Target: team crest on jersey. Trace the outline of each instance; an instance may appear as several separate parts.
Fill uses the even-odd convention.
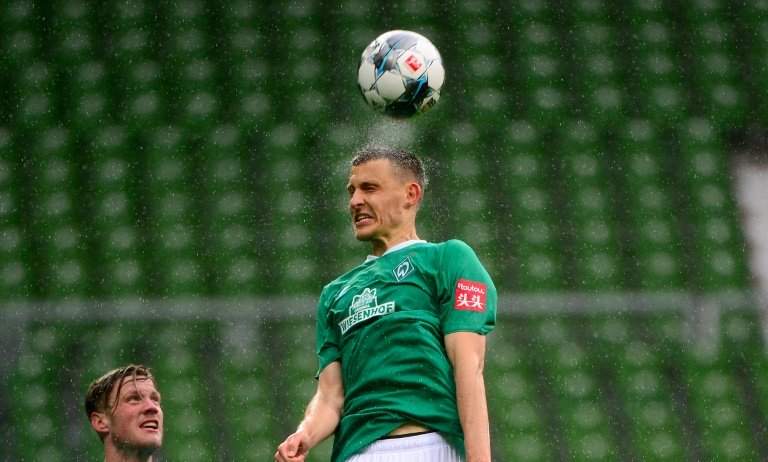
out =
[[[375,317],[379,317],[395,312],[395,302],[388,302],[381,304],[378,303],[376,289],[367,288],[361,293],[354,296],[349,309],[349,316],[344,319],[338,324],[341,330],[342,335],[346,333],[350,328],[357,324],[368,320]]]
[[[410,259],[410,257],[406,257],[393,271],[395,277],[398,282],[402,281],[406,277],[413,272],[415,268]]]

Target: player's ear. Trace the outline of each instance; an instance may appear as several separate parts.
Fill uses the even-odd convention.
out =
[[[417,205],[421,202],[422,194],[422,189],[417,182],[412,182],[407,184],[406,191],[406,201],[408,206],[413,206]]]
[[[92,426],[97,433],[103,437],[105,434],[109,433],[109,418],[104,413],[98,412],[92,412],[90,416],[90,421]]]

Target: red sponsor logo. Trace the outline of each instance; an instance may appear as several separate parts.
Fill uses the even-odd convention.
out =
[[[414,71],[418,71],[423,65],[423,64],[419,58],[415,55],[411,54],[407,59],[406,57],[405,63]]]
[[[480,312],[484,312],[486,308],[486,285],[482,283],[463,279],[459,279],[457,282],[454,300],[454,308],[457,310],[466,310]]]

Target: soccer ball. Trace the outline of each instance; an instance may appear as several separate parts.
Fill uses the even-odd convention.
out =
[[[374,110],[395,117],[404,118],[423,113],[435,105],[439,98],[445,75],[441,57],[435,46],[425,37],[415,32],[400,30],[394,30],[385,33],[376,38],[363,52],[359,62],[358,75],[358,86],[365,100]]]

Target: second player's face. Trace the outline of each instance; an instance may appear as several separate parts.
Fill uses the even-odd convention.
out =
[[[109,416],[109,437],[117,447],[130,451],[153,451],[161,446],[163,434],[163,414],[160,404],[160,395],[152,380],[140,377],[126,377],[119,396],[115,396],[118,387],[116,383],[110,398],[110,404],[116,402],[113,412]]]
[[[356,238],[363,241],[380,241],[386,245],[388,241],[396,237],[405,222],[403,207],[406,191],[404,183],[395,174],[395,170],[387,159],[376,159],[353,167],[351,171],[347,189],[350,196],[349,207]]]

